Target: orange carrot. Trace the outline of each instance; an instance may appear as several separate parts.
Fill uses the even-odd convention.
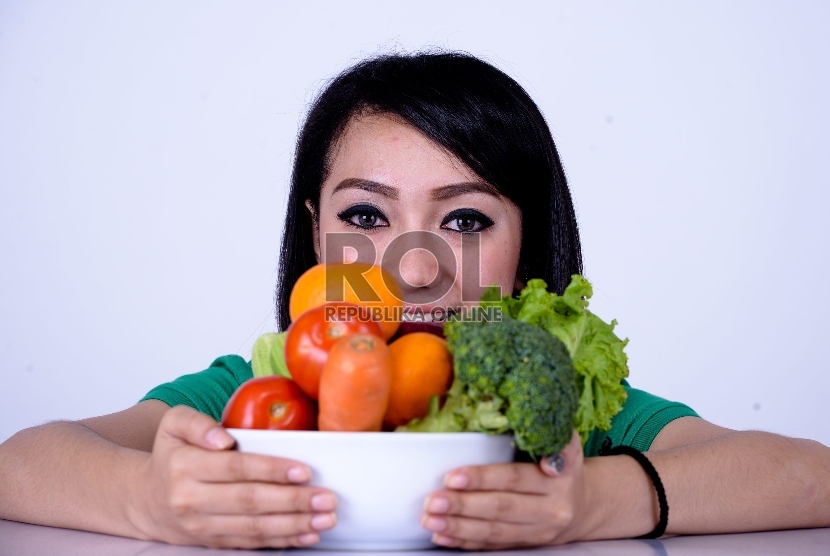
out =
[[[389,349],[382,338],[372,334],[354,333],[343,337],[332,346],[322,372],[319,391],[319,412],[318,425],[320,431],[380,431],[383,418],[387,408],[393,373],[393,363]]]

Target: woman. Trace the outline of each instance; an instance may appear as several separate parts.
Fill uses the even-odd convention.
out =
[[[299,139],[285,229],[277,305],[281,329],[288,325],[288,295],[299,274],[326,256],[329,233],[356,232],[369,236],[380,258],[394,238],[408,231],[427,231],[442,237],[459,260],[461,240],[474,234],[480,241],[480,284],[496,283],[505,291],[516,290],[529,278],[541,277],[557,292],[582,268],[578,234],[565,178],[547,125],[533,102],[516,82],[480,60],[459,53],[383,57],[358,64],[335,79],[314,103]],[[319,540],[319,533],[336,525],[336,499],[327,489],[307,486],[310,470],[300,462],[232,452],[232,439],[215,421],[235,386],[251,376],[250,366],[237,355],[218,358],[210,369],[155,388],[137,405],[118,413],[73,423],[53,423],[19,432],[0,447],[0,514],[2,518],[185,544],[236,547],[310,546]],[[427,497],[422,523],[437,544],[468,549],[501,548],[649,534],[666,513],[658,504],[654,483],[637,460],[626,455],[593,458],[604,438],[645,451],[663,482],[671,511],[666,534],[727,532],[830,525],[830,450],[818,443],[756,432],[734,432],[707,422],[686,407],[629,388],[629,399],[607,435],[593,435],[583,452],[578,438],[540,465],[525,463],[464,468],[448,473],[444,489]],[[416,249],[402,258],[401,273],[409,299],[425,299],[453,265]],[[452,275],[447,293],[422,305],[426,308],[461,304],[460,280]]]

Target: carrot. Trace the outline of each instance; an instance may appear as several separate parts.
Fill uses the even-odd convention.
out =
[[[319,390],[319,411],[318,425],[320,431],[380,431],[383,418],[387,408],[393,373],[393,363],[389,349],[382,338],[372,334],[354,333],[343,337],[332,346],[322,372]]]

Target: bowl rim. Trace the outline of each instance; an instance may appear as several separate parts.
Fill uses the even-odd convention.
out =
[[[384,432],[349,431],[305,431],[261,429],[225,428],[230,434],[239,433],[246,435],[271,436],[275,433],[283,436],[300,437],[337,438],[370,439],[389,438],[391,442],[403,442],[407,439],[418,440],[423,440],[431,438],[437,440],[445,440],[453,438],[461,440],[460,436],[465,439],[484,438],[500,438],[509,437],[513,439],[512,433],[493,434],[481,432],[464,431],[460,432],[406,432],[402,433]]]

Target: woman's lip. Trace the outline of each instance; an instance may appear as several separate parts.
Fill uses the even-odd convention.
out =
[[[448,317],[457,313],[457,307],[446,307],[442,305],[433,305],[428,307],[417,305],[411,305],[404,308],[403,317],[403,322],[428,322],[443,323]]]
[[[429,312],[418,313],[404,312],[403,318],[403,322],[433,322],[433,315]]]
[[[403,317],[405,322],[442,322],[446,319],[447,315],[455,313],[455,309],[451,307],[441,306],[419,306],[412,305],[404,307],[404,312]],[[436,316],[440,317],[438,321],[434,320]]]

